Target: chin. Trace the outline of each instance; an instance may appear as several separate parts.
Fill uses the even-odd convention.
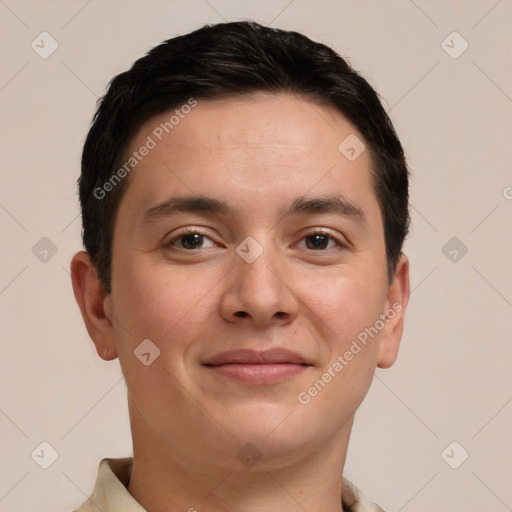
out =
[[[307,422],[305,417],[300,414],[301,410],[288,407],[278,407],[274,405],[267,407],[259,407],[251,411],[249,407],[241,408],[236,416],[232,417],[228,429],[237,440],[240,446],[251,444],[261,451],[264,456],[281,458],[287,454],[296,454],[298,449],[302,449],[316,442],[325,436],[320,422],[311,421],[312,417]]]

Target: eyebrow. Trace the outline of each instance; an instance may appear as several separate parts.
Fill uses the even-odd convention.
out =
[[[177,196],[169,198],[145,211],[142,221],[143,224],[154,222],[160,218],[178,214],[182,212],[195,212],[213,215],[226,215],[231,213],[231,209],[225,201],[223,201],[203,196]]]
[[[309,198],[303,197],[295,199],[287,210],[285,211],[284,216],[288,216],[297,215],[305,213],[319,214],[328,213],[332,213],[344,216],[356,218],[362,222],[366,222],[366,218],[362,209],[358,206],[341,195],[331,195],[327,196]]]
[[[142,220],[142,224],[152,223],[160,219],[184,212],[199,213],[213,215],[228,215],[237,213],[225,201],[200,195],[195,196],[177,196],[171,197],[145,211]],[[306,214],[322,214],[331,213],[352,218],[366,224],[366,218],[361,208],[341,195],[324,196],[308,198],[304,196],[295,199],[281,214],[281,218]]]

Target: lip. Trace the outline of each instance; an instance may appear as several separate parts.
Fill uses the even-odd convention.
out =
[[[258,351],[247,349],[238,349],[224,352],[216,355],[206,360],[203,364],[210,366],[215,366],[229,364],[250,364],[254,365],[258,364],[262,365],[269,364],[306,364],[305,358],[294,352],[286,349],[270,349],[263,351]]]
[[[309,365],[302,356],[294,352],[284,349],[271,349],[263,351],[257,351],[245,349],[224,352],[216,355],[202,364],[217,374],[247,383],[260,384],[269,384],[279,382],[292,377],[304,371]]]

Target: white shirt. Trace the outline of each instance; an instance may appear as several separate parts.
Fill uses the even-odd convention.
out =
[[[144,508],[130,495],[126,488],[130,480],[133,463],[133,457],[117,458],[118,459],[105,458],[101,460],[95,485],[91,495],[75,512],[96,512],[100,510],[104,512],[146,512]],[[342,501],[345,512],[384,512],[382,508],[366,499],[356,487],[344,478],[342,489]]]

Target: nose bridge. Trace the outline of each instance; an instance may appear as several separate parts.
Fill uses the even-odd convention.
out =
[[[244,260],[237,263],[238,276],[243,286],[247,286],[253,290],[253,296],[260,291],[268,293],[276,294],[281,284],[277,278],[279,264],[276,260],[276,250],[272,248],[270,243],[267,243],[259,256],[255,260],[250,262]]]
[[[273,241],[269,236],[265,240],[264,245],[260,245],[255,239],[248,237],[237,249],[237,253],[240,257],[240,261],[236,263],[236,271],[237,277],[240,281],[240,286],[248,289],[244,292],[249,292],[252,297],[257,298],[260,294],[269,298],[277,296],[280,292],[279,288],[283,285],[277,278],[277,267],[279,266],[277,250]]]
[[[290,318],[297,314],[297,299],[286,283],[285,261],[270,236],[262,237],[266,239],[263,245],[249,237],[237,247],[237,258],[234,263],[233,284],[228,294],[229,296],[224,313],[231,318],[250,316],[256,323],[263,324],[277,318]]]

